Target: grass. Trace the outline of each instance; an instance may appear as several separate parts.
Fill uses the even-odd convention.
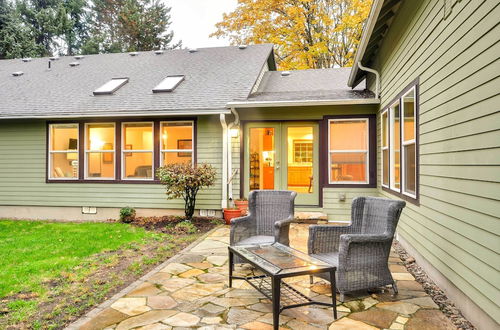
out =
[[[29,221],[16,221],[0,220],[0,250],[2,254],[0,261],[0,298],[23,292],[42,294],[46,289],[45,283],[71,272],[73,268],[83,263],[90,256],[107,251],[112,251],[129,244],[140,244],[148,240],[158,238],[159,234],[145,231],[144,229],[120,223],[56,223]],[[23,305],[20,301],[18,304]]]

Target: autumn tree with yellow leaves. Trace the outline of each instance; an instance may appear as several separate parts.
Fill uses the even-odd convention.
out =
[[[339,67],[352,66],[354,54],[360,39],[364,22],[369,14],[372,0],[238,0],[237,8],[232,12],[223,16],[223,20],[216,24],[217,31],[210,36],[219,37],[229,37],[231,44],[248,44],[271,43],[275,44],[276,55],[279,67],[284,70]]]

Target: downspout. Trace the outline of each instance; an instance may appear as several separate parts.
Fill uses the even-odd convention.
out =
[[[228,184],[227,186],[228,178],[228,169],[227,164],[228,150],[227,152],[228,146],[228,127],[225,118],[225,114],[220,114],[220,120],[222,127],[222,149],[223,147],[222,154],[222,185],[221,208],[227,208],[227,192]]]
[[[366,67],[363,66],[359,60],[357,63],[358,66],[361,70],[375,74],[376,78],[376,84],[375,93],[375,97],[378,99],[380,96],[380,76],[378,72],[376,70]]]
[[[231,129],[238,126],[239,124],[239,115],[237,111],[233,108],[230,108],[231,112],[234,116],[234,121],[228,125],[227,134],[228,135],[227,140],[228,145],[227,149],[227,164],[228,186],[228,198],[229,200],[233,200],[233,180],[234,174],[233,176],[232,161],[232,142]]]

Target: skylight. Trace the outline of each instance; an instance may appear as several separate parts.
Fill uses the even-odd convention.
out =
[[[97,89],[92,93],[95,95],[101,95],[112,94],[117,90],[127,83],[129,79],[127,78],[113,78]]]
[[[154,93],[165,92],[172,92],[184,79],[184,75],[176,75],[174,76],[168,76],[163,80],[155,87],[154,86],[153,91]]]

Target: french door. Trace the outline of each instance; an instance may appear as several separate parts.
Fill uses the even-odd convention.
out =
[[[245,124],[244,137],[244,188],[245,194],[253,190],[289,190],[297,192],[296,205],[319,205],[319,172],[318,165],[319,153],[318,124],[313,122],[253,122]]]

